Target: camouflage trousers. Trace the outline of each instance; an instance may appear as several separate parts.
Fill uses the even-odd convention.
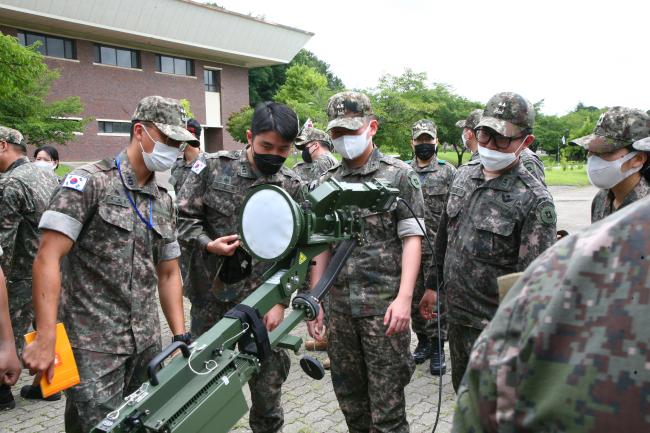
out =
[[[329,320],[328,345],[328,354],[330,358],[333,388],[350,432],[354,433],[367,432],[409,432],[409,426],[406,417],[404,387],[409,383],[414,370],[414,363],[410,350],[410,331],[386,337],[385,333],[387,328],[383,323],[383,316],[355,318],[337,311],[331,311]]]
[[[272,433],[280,431],[284,423],[283,409],[281,405],[282,385],[287,379],[290,368],[290,358],[285,349],[278,349],[268,358],[262,362],[260,373],[254,376],[249,382],[252,403],[249,416],[249,423],[253,433]],[[207,299],[200,299],[195,292],[191,300],[191,332],[193,336],[198,337],[207,331],[216,323],[232,308],[236,305],[235,303],[218,301],[210,292]]]
[[[427,320],[422,317],[419,311],[419,304],[425,292],[425,284],[423,272],[420,272],[414,290],[411,307],[411,319],[413,332],[419,335],[423,335],[430,339],[438,338],[438,319]],[[447,337],[447,329],[445,307],[444,299],[440,299],[440,333],[443,341],[446,341]],[[442,292],[437,292],[439,296]]]
[[[64,419],[66,433],[87,433],[109,413],[119,407],[124,402],[124,397],[136,391],[147,379],[146,368],[151,359],[161,351],[160,343],[151,346],[140,353],[131,355],[119,355],[90,351],[76,348],[73,350],[80,377],[80,384],[65,391],[66,395],[66,403]]]
[[[34,314],[32,302],[32,280],[19,280],[17,281],[8,281],[7,285],[9,301],[9,310],[15,341],[17,352],[21,353],[24,343],[24,335],[29,331],[34,319]]]
[[[452,382],[454,390],[458,392],[462,378],[467,368],[473,344],[481,333],[482,330],[460,325],[449,324],[448,331],[449,345],[452,368]]]

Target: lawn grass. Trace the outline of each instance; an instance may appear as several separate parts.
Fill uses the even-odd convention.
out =
[[[586,186],[590,184],[586,171],[586,167],[583,165],[579,165],[572,168],[559,166],[549,167],[547,166],[545,170],[545,177],[547,185],[552,186],[556,186],[560,185],[567,186]]]
[[[71,171],[72,171],[72,167],[64,164],[59,164],[59,165],[55,171],[55,173],[59,178],[63,178],[64,177]]]

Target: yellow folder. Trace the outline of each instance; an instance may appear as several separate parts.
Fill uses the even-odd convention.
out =
[[[76,363],[70,342],[63,324],[59,322],[56,326],[56,340],[55,349],[54,372],[52,382],[48,384],[46,376],[41,377],[40,384],[43,397],[47,397],[58,392],[79,384],[80,380]],[[25,335],[24,337],[27,344],[33,342],[36,337],[37,331]]]

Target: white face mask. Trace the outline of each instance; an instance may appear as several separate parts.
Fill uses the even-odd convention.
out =
[[[352,160],[360,156],[366,149],[368,145],[368,134],[370,127],[370,123],[365,131],[358,135],[345,135],[332,140],[333,144],[335,150],[342,155],[344,159]]]
[[[595,155],[588,156],[587,170],[588,176],[591,183],[598,188],[603,189],[610,189],[624,180],[631,175],[639,171],[642,167],[633,168],[624,172],[621,171],[622,165],[635,156],[638,152],[630,152],[630,153],[614,161],[607,161]]]
[[[146,128],[142,127],[149,137],[154,143],[154,148],[152,153],[146,153],[143,148],[141,142],[140,144],[142,151],[144,162],[148,170],[161,172],[170,169],[174,164],[181,151],[179,148],[173,147],[161,142],[153,140]]]
[[[34,165],[42,169],[54,171],[56,167],[55,163],[43,160],[37,160],[33,162]]]
[[[514,163],[518,156],[517,152],[521,149],[525,140],[526,136],[517,150],[511,153],[506,153],[486,148],[479,143],[478,147],[478,151],[482,165],[486,170],[494,172],[502,170]]]

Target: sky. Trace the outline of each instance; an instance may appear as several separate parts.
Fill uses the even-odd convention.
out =
[[[532,102],[544,100],[542,113],[562,115],[570,111],[580,102],[600,107],[619,105],[650,110],[650,48],[648,44],[650,2],[643,0],[537,0],[487,0],[441,1],[409,0],[377,1],[356,0],[304,1],[268,0],[215,0],[219,5],[233,11],[260,16],[267,20],[316,33],[305,47],[330,65],[332,72],[340,78],[348,88],[373,88],[383,74],[400,75],[407,67],[417,72],[426,72],[429,81],[450,85],[461,96],[484,103],[494,94],[503,91],[517,92]]]

